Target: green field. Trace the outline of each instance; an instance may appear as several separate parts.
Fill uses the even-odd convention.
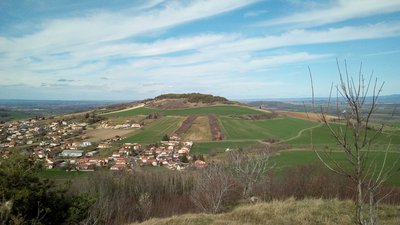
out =
[[[166,134],[170,135],[178,128],[185,118],[183,117],[175,117],[169,116],[167,117],[163,117],[159,119],[156,120],[150,124],[133,133],[133,134],[125,139],[122,140],[122,142],[139,143],[148,144],[157,142],[161,141],[163,136]]]
[[[191,150],[191,153],[198,154],[198,153],[203,154],[207,154],[211,152],[224,152],[227,148],[234,149],[242,148],[250,146],[258,142],[256,141],[214,141],[210,142],[199,142],[194,144]]]
[[[244,120],[235,118],[225,117],[220,117],[222,129],[227,139],[254,140],[262,140],[268,138],[272,138],[282,140],[288,139],[297,135],[301,130],[315,126],[318,123],[287,117],[282,117],[277,119],[263,120]]]
[[[238,106],[224,105],[216,105],[218,106],[198,107],[194,108],[176,109],[167,109],[169,110],[146,107],[142,107],[134,109],[127,111],[115,113],[107,115],[107,117],[123,117],[135,115],[147,115],[154,112],[158,112],[161,114],[168,116],[176,116],[199,115],[206,115],[210,114],[223,115],[241,115],[258,114],[262,114],[263,112],[258,110],[245,107]]]
[[[282,171],[288,168],[291,168],[297,166],[304,165],[312,163],[317,163],[322,165],[315,152],[311,151],[282,151],[275,154],[271,159],[275,165],[274,169],[278,172]],[[349,165],[343,152],[333,152],[332,155],[333,159],[344,165]],[[384,152],[370,152],[370,159],[374,159],[380,166],[384,159]],[[399,156],[400,152],[398,153],[388,153],[387,161],[386,165],[390,166],[394,164]],[[390,177],[388,181],[393,184],[400,186],[400,171],[397,171],[394,176]],[[321,156],[329,162],[325,155],[326,154],[321,153]],[[400,163],[397,163],[397,167],[400,167]]]
[[[289,140],[287,143],[293,146],[311,146],[311,136],[313,145],[318,147],[322,147],[326,146],[333,147],[337,146],[336,142],[330,131],[328,127],[324,125],[324,126],[317,127],[311,130],[307,130],[303,132],[300,136],[292,140]],[[376,139],[374,148],[380,149],[381,150],[385,148],[390,141],[391,144],[391,148],[394,149],[399,147],[400,143],[400,137],[397,131],[392,132],[388,132],[381,135]],[[369,130],[369,136],[372,137],[375,133],[375,131]],[[341,125],[331,125],[334,130],[339,128]],[[348,131],[349,140],[353,139],[352,136],[352,132]],[[341,129],[346,129],[343,125]]]
[[[39,171],[39,176],[42,178],[53,179],[51,180],[61,181],[74,180],[78,178],[85,178],[94,172],[89,171],[85,172],[81,171],[67,171],[59,169],[44,169]]]
[[[0,115],[2,112],[5,114],[0,117],[0,121],[3,120],[3,121],[16,120],[17,120],[27,119],[33,116],[29,114],[24,112],[16,111],[0,111]]]
[[[127,118],[142,117],[153,112],[158,112],[164,116],[160,119],[154,121],[143,128],[134,132],[122,142],[136,142],[144,144],[154,143],[160,141],[163,135],[167,134],[171,135],[180,125],[187,115],[200,115],[193,127],[181,138],[188,139],[189,136],[195,143],[192,149],[192,153],[200,153],[204,154],[222,152],[227,148],[236,149],[234,148],[246,147],[266,139],[274,139],[293,148],[311,149],[311,135],[313,144],[318,149],[330,148],[334,149],[338,147],[328,128],[316,122],[283,116],[274,119],[254,120],[247,120],[232,116],[255,114],[263,113],[256,109],[233,105],[218,105],[214,106],[192,108],[165,110],[147,107],[143,107],[107,115],[112,120],[123,121]],[[217,114],[221,129],[225,137],[223,141],[208,141],[211,137],[209,131],[208,118],[205,116],[209,114]],[[400,145],[400,131],[395,128],[391,134],[386,134],[378,139],[377,145],[374,146],[374,150],[382,150],[391,139],[391,150],[396,150]],[[314,160],[314,155],[308,155],[305,153],[303,157],[296,159],[296,163],[309,162]],[[333,125],[334,129],[338,128],[343,125]]]

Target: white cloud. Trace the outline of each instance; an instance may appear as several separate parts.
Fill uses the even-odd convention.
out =
[[[208,17],[226,12],[245,6],[255,1],[242,0],[214,1],[208,1],[193,1],[188,4],[173,2],[168,2],[160,8],[133,14],[113,13],[105,12],[93,13],[84,17],[52,20],[44,24],[41,31],[31,35],[24,36],[20,38],[10,38],[0,37],[0,52],[19,52],[27,54],[50,53],[56,53],[65,49],[85,46],[88,47],[95,44],[119,40],[152,31],[166,28],[199,19]]]
[[[400,36],[400,23],[381,23],[363,26],[352,26],[337,28],[331,28],[323,30],[310,30],[298,29],[289,31],[279,35],[273,35],[261,37],[249,38],[231,42],[223,43],[218,46],[214,46],[208,50],[223,52],[226,54],[233,51],[235,52],[244,51],[256,51],[290,46],[326,43],[331,43],[358,40],[382,38],[389,37]]]
[[[316,26],[333,23],[349,20],[349,19],[360,18],[374,15],[391,13],[400,11],[400,0],[340,0],[332,4],[326,4],[326,1],[317,8],[313,8],[308,11],[290,15],[288,16],[269,20],[262,22],[259,25],[273,26],[289,24],[294,24],[302,26]]]
[[[243,0],[221,1],[193,1],[180,3],[155,0],[144,6],[145,11],[135,7],[133,14],[128,13],[129,9],[119,13],[103,12],[88,14],[84,17],[49,21],[40,27],[44,28],[39,32],[17,38],[0,37],[0,78],[5,85],[23,84],[30,87],[53,88],[60,88],[60,79],[77,80],[69,83],[71,90],[90,88],[121,93],[129,93],[133,91],[144,96],[157,92],[183,92],[194,90],[226,95],[234,89],[243,90],[248,87],[266,88],[266,84],[258,84],[252,75],[269,74],[285,66],[299,65],[303,66],[312,62],[332,58],[335,53],[321,48],[317,53],[305,50],[294,50],[287,47],[370,39],[374,39],[400,36],[400,22],[382,22],[359,26],[347,26],[331,28],[307,29],[296,29],[274,34],[256,32],[244,34],[239,33],[224,33],[216,31],[208,33],[196,33],[184,36],[180,33],[173,35],[164,32],[166,38],[153,37],[154,41],[142,42],[126,38],[166,29],[195,20],[212,16],[244,6],[252,2]],[[352,18],[373,14],[366,5],[364,9],[355,9],[356,2],[350,3],[341,2],[334,7],[348,8],[343,18],[350,18],[350,10],[359,10]],[[313,10],[309,19],[297,20],[302,24],[314,24],[320,14]],[[379,13],[390,12],[389,3],[385,1],[377,9]],[[287,23],[302,15],[297,14],[279,21]],[[265,11],[257,11],[248,11],[250,17]],[[321,19],[323,23],[338,21],[334,15],[329,21]],[[330,8],[325,11],[327,15],[336,11]],[[272,81],[267,85],[275,86],[280,84]],[[47,86],[41,87],[44,82]]]

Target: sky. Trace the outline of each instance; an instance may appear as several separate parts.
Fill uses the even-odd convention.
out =
[[[160,94],[197,92],[223,96],[229,99],[256,99],[310,97],[311,91],[308,66],[313,76],[315,96],[328,96],[332,82],[337,85],[338,79],[337,59],[343,71],[345,59],[349,75],[357,77],[362,63],[362,72],[368,80],[371,75],[380,82],[385,82],[382,95],[400,94],[400,0],[201,0],[166,1],[162,0],[87,0],[83,1],[63,0],[0,0],[0,99],[99,100],[136,100],[153,97]]]

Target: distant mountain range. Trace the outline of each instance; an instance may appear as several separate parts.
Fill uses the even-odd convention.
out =
[[[312,98],[310,97],[308,98],[269,98],[249,99],[235,99],[235,101],[244,102],[242,103],[259,102],[264,102],[262,101],[269,102],[273,101],[286,102],[311,102]],[[394,95],[379,96],[379,102],[382,103],[396,103],[400,104],[400,94],[392,94]],[[327,101],[330,99],[327,97],[315,97],[315,101]],[[373,97],[367,97],[368,101],[369,100]]]

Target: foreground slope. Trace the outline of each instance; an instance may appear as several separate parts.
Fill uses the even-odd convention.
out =
[[[146,225],[200,225],[204,224],[217,225],[223,224],[226,225],[258,225],[256,224],[271,225],[295,224],[300,225],[337,225],[335,224],[347,225],[354,224],[353,220],[353,203],[350,201],[341,201],[334,199],[330,200],[314,199],[299,200],[290,199],[283,201],[275,201],[252,204],[242,205],[229,212],[214,215],[210,214],[189,214],[161,219],[152,219],[139,224]],[[380,224],[394,225],[400,224],[400,206],[389,206],[385,205],[379,208],[379,212]]]

